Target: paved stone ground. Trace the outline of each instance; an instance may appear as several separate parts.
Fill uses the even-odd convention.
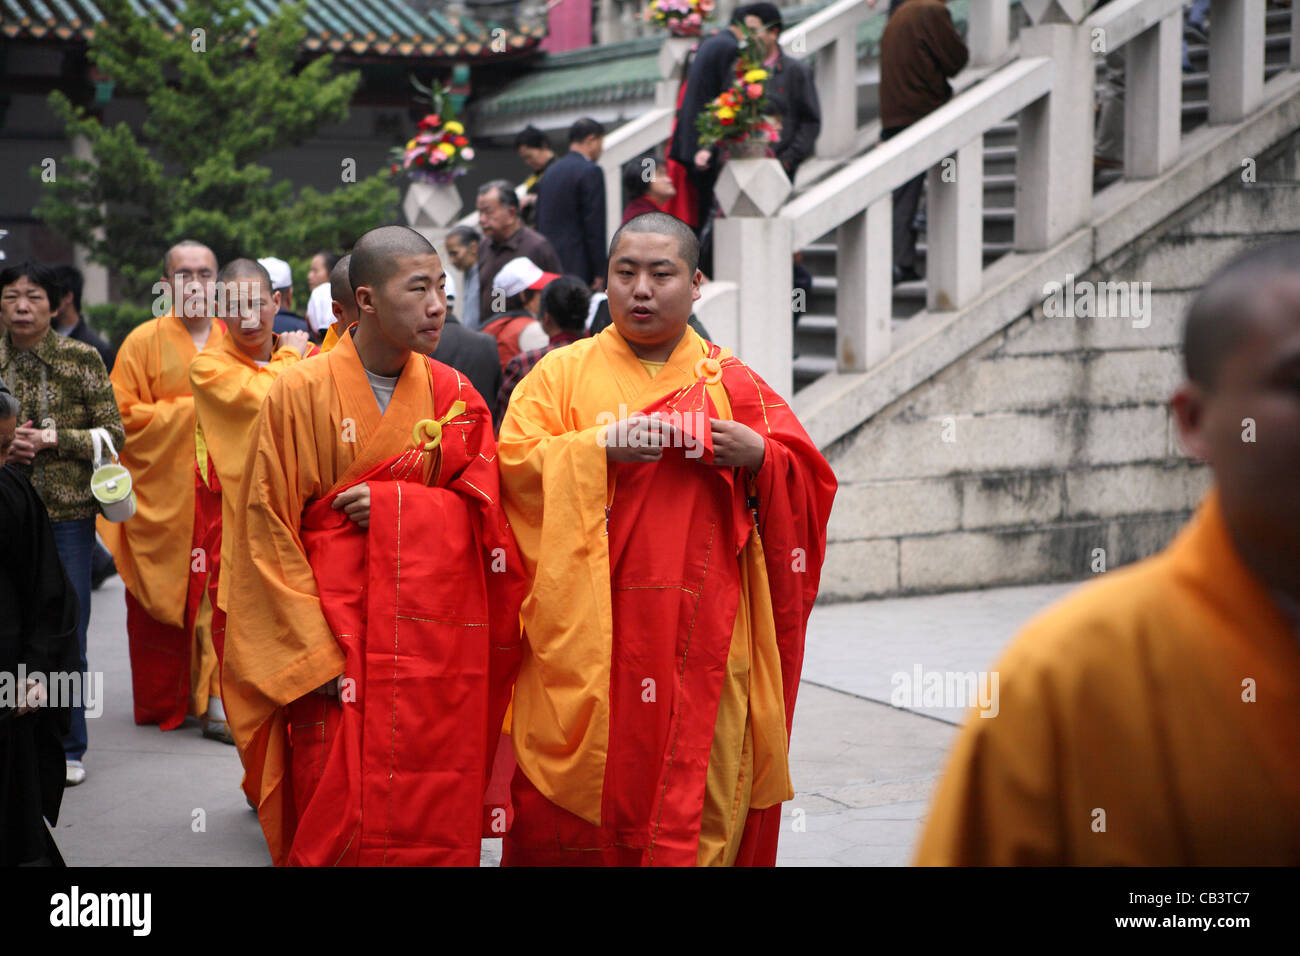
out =
[[[907,865],[933,786],[962,715],[960,708],[900,709],[889,705],[892,674],[924,670],[982,671],[989,668],[1003,645],[1026,619],[1068,590],[1070,586],[1048,585],[818,607],[813,613],[792,745],[792,775],[797,793],[785,806],[780,865]],[[123,585],[114,577],[94,594],[89,641],[89,665],[104,672],[103,716],[89,721],[88,781],[66,792],[56,839],[68,863],[75,865],[267,865],[270,861],[255,817],[239,791],[240,767],[234,747],[203,739],[195,721],[168,733],[132,723]],[[484,844],[483,861],[490,866],[499,860],[499,841]]]

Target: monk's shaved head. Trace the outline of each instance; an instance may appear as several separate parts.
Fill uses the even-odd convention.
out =
[[[172,257],[178,252],[183,250],[202,251],[212,258],[212,262],[214,269],[217,262],[215,255],[210,248],[197,240],[189,239],[183,239],[168,249],[164,256],[163,265],[163,275],[172,275]]]
[[[609,252],[610,261],[614,261],[620,239],[624,233],[650,233],[670,236],[677,241],[679,253],[686,264],[688,272],[693,272],[698,267],[699,255],[699,242],[693,230],[679,219],[662,212],[651,212],[636,216],[620,227],[615,233],[611,241]]]
[[[268,293],[272,290],[272,281],[268,271],[256,260],[245,258],[240,258],[231,261],[224,266],[219,273],[218,280],[222,283],[244,279],[257,279],[262,281]]]
[[[331,299],[341,302],[352,303],[354,299],[353,294],[353,288],[350,281],[349,272],[352,255],[350,253],[341,257],[331,269],[329,278],[331,294]]]
[[[1224,362],[1241,344],[1251,327],[1278,308],[1289,308],[1282,298],[1293,298],[1285,291],[1300,279],[1300,240],[1290,240],[1257,247],[1236,257],[1212,275],[1190,307],[1184,329],[1183,348],[1186,371],[1190,380],[1208,390],[1215,389]]]
[[[369,231],[360,238],[352,251],[348,271],[348,280],[354,291],[362,286],[376,287],[381,285],[397,271],[399,258],[429,255],[436,255],[436,250],[421,234],[407,226],[382,226]]]

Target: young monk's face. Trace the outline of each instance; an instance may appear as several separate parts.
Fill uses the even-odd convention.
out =
[[[397,269],[381,284],[372,288],[369,296],[357,298],[360,307],[381,338],[395,348],[429,354],[436,350],[446,317],[445,274],[438,255],[430,254],[397,258]]]
[[[1274,278],[1267,289],[1260,292],[1258,315],[1248,323],[1235,350],[1221,359],[1218,374],[1212,390],[1188,383],[1181,386],[1173,402],[1187,451],[1211,464],[1228,519],[1236,532],[1264,542],[1300,541],[1300,275]]]
[[[246,355],[255,360],[269,359],[275,316],[279,308],[280,296],[278,292],[273,292],[266,283],[259,278],[241,278],[236,280],[238,293],[229,299],[236,313],[227,322],[227,327],[237,347]]]
[[[681,336],[693,309],[693,302],[700,297],[701,272],[687,268],[675,237],[657,233],[624,232],[610,261],[607,292],[612,321],[621,335],[630,342],[643,346],[661,345]]]

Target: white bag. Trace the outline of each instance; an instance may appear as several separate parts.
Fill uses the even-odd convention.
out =
[[[120,462],[108,431],[103,428],[91,428],[91,435],[94,449],[93,470],[91,480],[91,491],[102,514],[110,522],[124,522],[136,513],[136,497],[133,491],[131,475]],[[103,456],[103,445],[107,445],[111,462],[105,463]]]

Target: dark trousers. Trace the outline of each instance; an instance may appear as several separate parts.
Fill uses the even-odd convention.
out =
[[[893,265],[895,269],[915,269],[917,233],[914,223],[924,187],[925,173],[921,173],[892,192],[893,205],[892,234]],[[900,126],[881,131],[881,141],[887,140],[908,127]]]
[[[95,518],[87,518],[52,523],[56,549],[78,599],[80,610],[78,622],[79,666],[82,676],[82,698],[72,709],[71,731],[63,740],[66,758],[70,760],[81,760],[87,748],[88,740],[84,708],[84,692],[88,682],[85,676],[87,669],[87,631],[90,614],[91,572],[95,541]]]

